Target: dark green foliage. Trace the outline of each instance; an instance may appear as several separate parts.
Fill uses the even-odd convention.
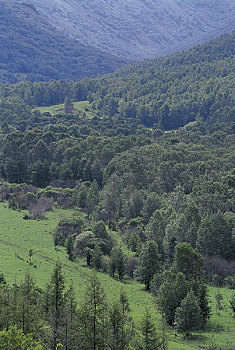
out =
[[[231,310],[232,310],[234,318],[235,316],[235,295],[234,293],[231,297],[231,299],[229,301]]]
[[[62,270],[62,266],[58,261],[54,268],[49,286],[48,293],[48,308],[48,313],[47,317],[52,329],[53,333],[52,349],[55,350],[57,346],[63,338],[64,323],[65,289],[65,283],[63,274]]]
[[[107,306],[106,297],[103,289],[96,275],[94,274],[90,281],[86,291],[85,301],[81,311],[80,330],[81,328],[81,341],[80,349],[85,350],[92,350],[105,349],[108,341],[108,321]]]
[[[6,282],[5,277],[3,273],[0,273],[0,284],[6,284]]]
[[[73,261],[74,259],[74,239],[72,235],[69,235],[65,242],[66,250],[66,251],[68,255],[69,260]]]
[[[175,321],[176,329],[180,332],[184,333],[188,336],[192,330],[197,330],[201,328],[202,324],[202,319],[200,306],[198,300],[193,292],[194,291],[190,291],[185,298],[181,301],[181,306],[176,309],[175,316]]]
[[[112,250],[110,257],[109,264],[109,271],[111,276],[114,277],[115,277],[115,273],[117,273],[119,280],[122,280],[124,276],[126,271],[125,264],[125,258],[123,253],[121,247],[114,247]]]
[[[205,120],[209,123],[226,118],[226,121],[232,121],[234,112],[233,109],[233,91],[232,82],[234,78],[233,66],[234,48],[234,32],[230,35],[224,36],[209,43],[183,53],[178,53],[169,57],[150,61],[128,68],[124,69],[107,79],[101,81],[102,85],[95,93],[93,97],[95,105],[101,110],[102,114],[107,114],[107,109],[114,99],[112,93],[115,88],[115,95],[119,97],[115,102],[118,106],[119,118],[124,118],[137,117],[141,124],[147,126],[155,126],[167,129],[173,129],[184,125],[197,119]],[[134,105],[137,112],[130,113],[128,106]],[[106,92],[104,97],[102,87],[105,87]],[[115,114],[115,107],[111,112]],[[219,90],[214,87],[219,85]]]
[[[161,268],[160,261],[160,256],[158,247],[155,241],[147,241],[143,246],[141,250],[139,261],[139,265],[137,267],[135,272],[137,280],[141,281],[140,282],[145,284],[146,290],[150,290],[150,284],[155,274],[159,272]]]
[[[206,323],[210,315],[210,309],[208,305],[207,289],[205,284],[203,266],[203,259],[197,250],[192,248],[189,244],[185,243],[177,245],[173,264],[170,271],[166,271],[164,272],[160,287],[155,282],[155,285],[158,305],[161,312],[168,324],[173,324],[175,320],[175,313],[177,308],[180,307],[182,301],[191,290],[197,298],[200,309],[200,313],[202,321],[202,325]]]
[[[175,311],[180,305],[183,299],[187,294],[187,292],[190,288],[190,283],[186,280],[185,276],[181,273],[166,272],[163,284],[160,287],[157,293],[158,296],[157,301],[159,309],[168,324],[173,324],[175,319]]]
[[[205,255],[212,256],[220,256],[226,259],[230,259],[234,254],[235,251],[232,240],[232,232],[228,222],[222,213],[219,212],[210,216],[206,216],[202,221],[201,225],[198,232],[198,244],[199,248]]]
[[[161,342],[158,334],[155,327],[154,322],[148,309],[147,307],[145,313],[142,318],[140,326],[140,338],[138,342],[137,347],[139,350],[154,350],[161,349]]]
[[[97,222],[96,222],[93,228],[93,232],[101,249],[104,255],[109,254],[110,254],[112,247],[112,241],[111,237],[108,233],[106,229],[105,224],[103,221],[99,221]]]
[[[80,234],[84,226],[84,222],[82,218],[80,217],[74,217],[70,219],[63,219],[60,221],[54,234],[54,237],[55,245],[65,245],[66,241],[70,236],[73,240],[72,236],[76,236]],[[67,244],[71,245],[71,238],[70,241],[67,241]]]
[[[110,333],[109,337],[110,341],[110,346],[109,344],[111,350],[116,350],[129,349],[129,344],[134,333],[132,319],[130,315],[130,310],[128,300],[124,292],[121,290],[119,301],[114,302],[111,306],[109,310],[109,321]]]
[[[202,257],[199,253],[197,249],[193,249],[188,243],[177,244],[175,251],[173,267],[173,269],[179,272],[183,273],[188,280],[203,280],[204,276],[203,266],[204,262]]]
[[[92,255],[92,264],[95,268],[97,270],[101,269],[103,265],[103,257],[102,252],[98,244],[96,244],[93,250]]]

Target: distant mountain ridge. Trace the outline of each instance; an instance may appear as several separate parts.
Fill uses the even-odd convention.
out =
[[[85,77],[93,77],[98,75],[112,72],[124,64],[126,60],[111,55],[93,47],[86,46],[74,38],[70,38],[59,31],[54,27],[42,16],[34,5],[29,3],[17,3],[10,0],[2,0],[0,3],[0,82],[5,83],[14,83],[22,80],[39,81],[43,81],[53,79],[68,79],[76,80]]]
[[[191,47],[225,33],[235,30],[235,2],[230,0],[151,0],[51,0],[13,0],[17,2],[32,3],[40,13],[56,27],[65,33],[75,37],[81,42],[95,47],[118,56],[134,59],[141,59],[150,58]]]

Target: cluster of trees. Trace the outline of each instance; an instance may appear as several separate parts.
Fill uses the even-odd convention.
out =
[[[29,185],[9,185],[4,181],[0,187],[2,200],[8,199],[10,207],[17,209],[30,209],[34,217],[39,216],[53,205],[58,205],[64,208],[79,207],[86,215],[89,225],[83,231],[80,237],[70,237],[69,246],[74,247],[75,243],[83,240],[91,250],[98,244],[96,251],[98,255],[101,245],[94,236],[93,229],[88,228],[101,220],[111,228],[117,230],[128,247],[140,258],[141,249],[148,240],[156,242],[163,263],[173,262],[175,246],[179,243],[187,242],[207,257],[206,261],[207,277],[209,281],[215,281],[218,272],[217,282],[221,285],[226,278],[228,284],[233,285],[232,279],[227,280],[234,272],[234,265],[231,261],[234,256],[234,222],[235,198],[233,158],[234,146],[233,125],[219,124],[206,129],[204,124],[199,123],[170,133],[160,133],[157,137],[153,133],[147,134],[143,131],[135,135],[106,136],[96,135],[93,128],[94,135],[77,135],[78,129],[61,125],[53,126],[45,130],[39,128],[22,132],[10,132],[2,139],[0,147],[1,157],[1,176],[5,181],[19,183],[25,182]],[[221,269],[215,269],[218,264],[217,259],[221,259],[226,262],[220,265]],[[68,237],[64,236],[61,242],[59,237],[58,244],[64,244]],[[86,254],[74,248],[77,256]],[[103,255],[110,254],[112,244],[108,253],[101,249]],[[39,191],[35,186],[43,187],[52,184]]]
[[[74,291],[72,286],[67,290],[65,286],[65,282],[61,264],[57,262],[47,286],[44,290],[39,289],[29,273],[25,276],[25,280],[18,285],[9,286],[2,275],[0,286],[0,348],[13,350],[28,349],[50,349],[57,350],[62,349],[71,350],[75,349],[88,350],[94,349],[113,350],[123,350],[132,348],[146,350],[167,349],[166,337],[163,331],[161,335],[156,329],[155,324],[148,309],[143,317],[137,333],[132,319],[128,300],[125,294],[121,289],[119,299],[108,302],[105,292],[96,275],[92,276],[87,286],[84,299],[78,307]]]
[[[129,119],[134,119],[137,123],[148,127],[161,128],[165,130],[176,129],[196,120],[200,120],[210,124],[223,121],[232,122],[234,117],[234,104],[233,89],[234,73],[233,69],[234,53],[234,32],[211,42],[185,52],[175,54],[165,58],[157,59],[138,64],[134,64],[122,69],[111,75],[95,79],[85,79],[75,83],[62,81],[55,82],[38,83],[22,82],[13,86],[5,85],[0,85],[0,98],[19,98],[24,104],[32,106],[39,106],[63,103],[67,95],[75,101],[88,100],[91,104],[95,115],[106,117],[114,121]]]

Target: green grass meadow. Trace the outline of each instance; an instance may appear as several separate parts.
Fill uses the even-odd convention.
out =
[[[95,112],[91,110],[91,106],[89,102],[90,101],[81,101],[77,102],[74,102],[73,105],[74,106],[73,111],[71,114],[78,114],[83,115],[84,112],[86,116],[86,117],[91,118],[95,115]],[[52,115],[55,116],[53,115],[63,114],[64,112],[64,104],[61,104],[57,105],[47,106],[37,107],[33,109],[36,110],[40,111],[40,113],[44,113],[48,112]]]
[[[54,265],[58,260],[62,263],[66,281],[68,286],[72,282],[76,293],[78,303],[83,301],[87,281],[94,271],[86,267],[85,261],[71,262],[68,260],[64,248],[55,249],[53,241],[52,233],[61,218],[71,216],[75,210],[67,210],[55,209],[47,213],[46,219],[37,220],[23,220],[24,211],[14,211],[8,208],[8,203],[0,203],[0,273],[3,272],[6,278],[9,283],[20,282],[24,277],[25,273],[29,270],[36,280],[39,287],[45,287],[50,278]],[[220,311],[220,316],[216,311],[216,307],[215,298],[216,288],[209,287],[212,316],[205,331],[193,334],[190,339],[184,340],[182,336],[175,333],[171,327],[166,328],[169,339],[169,350],[209,349],[213,342],[223,350],[230,349],[235,349],[235,320],[229,307],[229,300],[233,292],[232,290],[220,288],[220,291],[223,296],[223,310]],[[109,277],[108,274],[98,273],[99,278],[103,285],[107,296],[110,301],[118,298],[121,287],[125,291],[129,299],[132,315],[136,324],[139,322],[147,305],[150,307],[157,323],[157,327],[161,328],[161,316],[157,313],[153,298],[150,293],[145,292],[144,286],[134,281],[127,280],[122,283]],[[29,261],[29,252],[32,248],[33,253],[32,260],[34,266],[30,266]],[[115,237],[118,241],[121,238]],[[215,346],[210,349],[217,349]]]

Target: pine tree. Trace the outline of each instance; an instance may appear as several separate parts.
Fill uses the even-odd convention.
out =
[[[71,97],[67,96],[66,97],[64,103],[64,107],[65,113],[71,113],[73,110],[74,105],[73,104]]]
[[[49,292],[48,297],[49,298],[48,303],[48,311],[49,321],[52,327],[53,335],[52,349],[55,350],[58,344],[64,336],[64,308],[65,304],[64,295],[65,283],[61,263],[57,262],[52,273],[48,291]]]
[[[102,262],[103,256],[100,248],[98,244],[96,244],[93,251],[92,256],[92,263],[96,270],[98,270],[102,268]]]
[[[136,270],[136,276],[139,281],[145,284],[146,290],[150,290],[150,284],[153,278],[154,274],[158,273],[160,269],[160,256],[158,248],[157,243],[153,241],[147,241],[142,248],[139,260],[139,264]]]
[[[39,293],[34,280],[29,273],[27,273],[24,280],[19,287],[19,297],[18,301],[20,320],[20,327],[24,333],[31,333],[36,334],[38,330],[38,325],[40,317]]]
[[[122,289],[121,291],[119,301],[114,302],[109,309],[109,348],[112,350],[125,350],[129,349],[129,345],[131,338],[133,334],[133,328],[132,319],[130,315],[130,310],[128,300]]]
[[[121,329],[121,348],[124,349],[128,348],[129,343],[133,334],[133,324],[132,319],[130,315],[130,309],[128,299],[122,288],[120,295],[120,299],[119,299],[121,307],[122,320]]]
[[[65,339],[64,343],[65,347],[65,350],[76,350],[77,348],[79,333],[77,330],[78,326],[77,317],[77,303],[75,299],[75,296],[73,286],[71,285],[69,289],[65,294]]]
[[[188,336],[192,330],[196,330],[200,328],[202,326],[203,322],[200,306],[197,298],[192,290],[190,291],[189,291],[186,297],[182,300],[181,305],[181,306],[176,309],[175,316],[175,321],[176,329],[180,332],[185,333],[187,337]]]
[[[161,342],[157,333],[155,325],[148,308],[146,308],[144,315],[141,321],[140,328],[140,338],[137,343],[137,348],[140,350],[155,350],[160,349],[161,343]]]
[[[106,297],[103,289],[100,282],[95,273],[90,280],[86,292],[85,297],[85,301],[80,311],[80,322],[81,342],[79,348],[82,350],[92,350],[105,349],[106,345],[108,341],[108,313],[107,308]]]
[[[111,350],[121,350],[121,337],[122,319],[122,315],[120,303],[116,301],[110,306],[109,311],[109,345]]]
[[[66,240],[65,244],[67,253],[68,255],[69,260],[73,261],[74,259],[74,239],[72,235],[70,234]]]
[[[121,280],[122,280],[124,276],[125,272],[125,259],[121,248],[119,247],[114,247],[112,250],[109,262],[109,270],[112,277],[116,276],[115,275],[115,272],[117,272],[120,281]]]

